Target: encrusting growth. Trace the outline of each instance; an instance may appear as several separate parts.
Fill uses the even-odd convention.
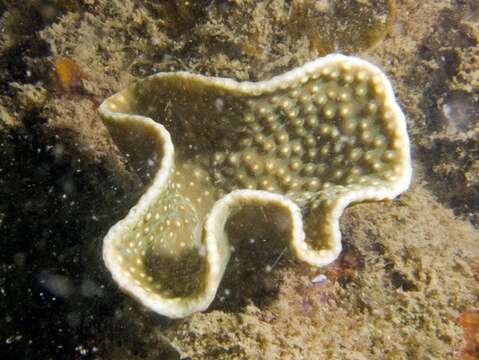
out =
[[[121,288],[155,311],[169,317],[182,317],[207,308],[214,298],[229,258],[230,250],[226,225],[230,216],[245,206],[271,206],[286,213],[290,249],[298,258],[314,266],[330,264],[341,252],[340,217],[345,207],[357,201],[391,199],[408,188],[412,174],[405,118],[396,102],[390,82],[377,67],[357,58],[333,54],[263,82],[238,82],[231,79],[207,77],[184,72],[160,73],[142,80],[106,100],[98,109],[119,149],[126,154],[132,168],[146,184],[146,191],[126,217],[111,228],[104,240],[103,255],[106,265]]]

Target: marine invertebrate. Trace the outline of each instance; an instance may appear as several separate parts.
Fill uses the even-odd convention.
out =
[[[278,226],[285,227],[290,247],[298,258],[317,267],[333,262],[341,250],[339,218],[346,206],[355,201],[391,199],[409,187],[411,175],[409,144],[404,116],[395,100],[392,88],[386,76],[376,67],[358,58],[331,54],[264,82],[237,82],[231,79],[205,77],[184,72],[160,73],[142,80],[106,100],[98,109],[112,136],[146,186],[146,192],[125,218],[112,227],[104,239],[103,259],[118,285],[156,312],[171,317],[180,317],[206,309],[214,298],[230,255],[229,235],[224,229],[230,216],[246,206],[272,207],[283,214]]]

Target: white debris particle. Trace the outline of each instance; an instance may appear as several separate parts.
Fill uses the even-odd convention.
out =
[[[319,284],[324,283],[327,279],[327,278],[324,274],[320,274],[318,275],[311,280],[314,284]]]
[[[223,111],[224,107],[224,100],[221,98],[217,98],[215,101],[215,106],[217,111],[219,112]]]

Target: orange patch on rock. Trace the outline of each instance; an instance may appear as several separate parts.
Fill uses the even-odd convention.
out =
[[[60,89],[65,92],[71,92],[72,90],[81,86],[82,72],[79,66],[76,62],[71,59],[65,57],[61,57],[55,62],[54,67],[55,74],[57,81],[57,83]]]
[[[471,311],[463,313],[458,320],[458,325],[462,328],[464,332],[465,344],[462,355],[461,360],[471,360],[479,358],[479,311]]]

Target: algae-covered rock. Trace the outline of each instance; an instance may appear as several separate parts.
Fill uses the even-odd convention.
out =
[[[476,23],[467,20],[475,12],[465,3],[454,10],[444,9],[433,25],[434,30],[430,39],[425,39],[420,56],[422,63],[411,75],[415,76],[420,72],[426,74],[425,88],[420,97],[420,107],[425,112],[416,114],[422,121],[418,123],[418,137],[417,142],[421,149],[417,156],[428,158],[425,162],[431,184],[436,190],[439,197],[450,205],[459,213],[469,217],[477,226],[477,219],[479,188],[479,164],[478,160],[479,146],[478,138],[479,130],[479,91],[476,85],[479,66],[477,55],[479,48],[479,34]]]
[[[294,37],[306,37],[309,41],[311,50],[321,54],[325,54],[337,51],[351,53],[370,48],[380,42],[390,32],[394,17],[394,0],[344,0],[337,1],[325,0],[293,0],[290,10],[289,28]]]

